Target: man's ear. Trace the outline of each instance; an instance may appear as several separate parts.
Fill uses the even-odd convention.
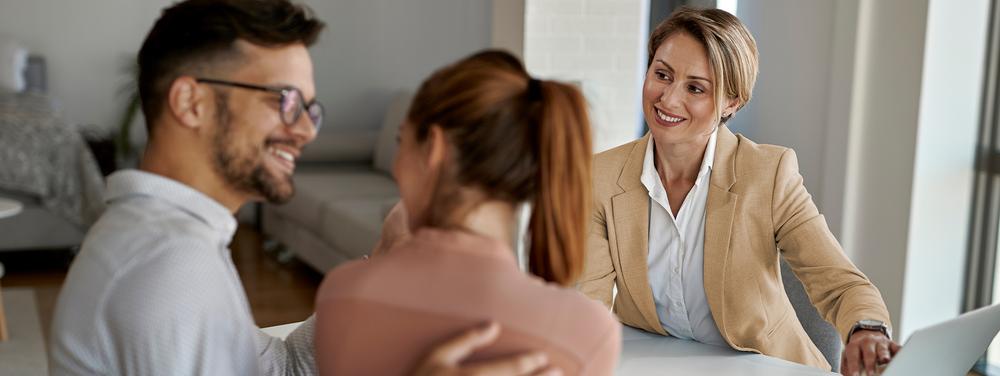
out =
[[[169,87],[167,95],[169,115],[176,119],[182,125],[189,128],[198,128],[202,126],[208,114],[209,102],[210,98],[209,94],[209,90],[202,85],[198,85],[196,79],[190,76],[181,76],[174,80]]]

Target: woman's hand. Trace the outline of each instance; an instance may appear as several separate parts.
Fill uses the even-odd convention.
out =
[[[433,376],[467,375],[488,376],[515,375],[538,375],[555,376],[563,374],[558,370],[548,367],[548,360],[544,353],[534,352],[482,362],[471,365],[461,365],[462,361],[475,351],[492,343],[499,337],[500,329],[499,325],[491,322],[487,327],[473,329],[440,345],[431,352],[413,372],[413,376]]]
[[[902,346],[892,341],[882,332],[871,330],[857,330],[850,337],[842,355],[840,370],[841,374],[849,376],[866,375],[876,375],[880,373],[883,366],[888,363]]]
[[[402,201],[399,201],[388,213],[384,221],[380,238],[373,250],[371,255],[374,257],[379,255],[386,254],[393,246],[406,239],[411,235],[409,227],[407,212]]]

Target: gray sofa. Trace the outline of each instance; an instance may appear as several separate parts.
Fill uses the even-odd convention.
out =
[[[347,131],[325,128],[316,140],[305,149],[294,176],[296,194],[288,203],[281,205],[263,204],[261,216],[261,230],[268,240],[279,244],[318,271],[324,272],[345,261],[362,257],[370,252],[379,239],[383,219],[400,197],[391,173],[397,146],[398,125],[403,121],[412,96],[408,93],[399,93],[391,102],[385,115],[380,129]]]
[[[23,205],[22,212],[12,217],[0,219],[0,243],[0,252],[10,251],[73,249],[81,243],[86,229],[79,224],[75,224],[52,207],[47,207],[38,195],[17,190],[0,188],[0,197],[16,200]],[[27,87],[25,92],[40,95],[46,93],[48,88],[46,65],[45,59],[39,56],[30,56],[24,74]],[[88,152],[78,153],[80,159],[74,164],[61,167],[68,169],[80,167],[92,167],[85,171],[67,170],[66,174],[77,174],[81,176],[88,173],[97,174],[96,178],[91,175],[89,181],[99,180],[101,176],[97,172],[97,166]],[[1,186],[22,186],[27,185],[20,181],[0,181]],[[23,114],[13,115],[18,119],[23,119]],[[8,116],[0,110],[0,117]],[[12,99],[9,95],[3,100]],[[81,142],[79,148],[84,149]],[[13,154],[5,154],[8,158]]]
[[[84,230],[46,208],[37,197],[23,193],[0,189],[0,197],[16,200],[23,205],[21,212],[12,217],[0,219],[0,234],[5,234],[0,239],[0,252],[7,251],[46,250],[72,249],[80,245],[84,235]]]

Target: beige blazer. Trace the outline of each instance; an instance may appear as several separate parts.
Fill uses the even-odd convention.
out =
[[[845,255],[805,189],[794,151],[784,147],[757,144],[721,126],[718,132],[716,151],[707,200],[704,251],[704,286],[712,315],[723,338],[736,350],[755,352],[829,370],[830,366],[802,328],[785,293],[780,275],[779,255],[784,257],[803,284],[810,299],[824,318],[834,324],[845,340],[853,325],[861,319],[874,319],[889,323],[889,315],[879,292]],[[594,162],[594,189],[595,203],[587,245],[585,270],[578,287],[585,294],[611,307],[624,324],[651,332],[667,335],[659,323],[647,274],[647,250],[649,218],[649,194],[640,181],[645,150],[650,138],[648,134],[641,139],[598,154]],[[617,295],[612,306],[612,286],[617,286]]]

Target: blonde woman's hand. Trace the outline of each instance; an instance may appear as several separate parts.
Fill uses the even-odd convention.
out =
[[[863,375],[878,375],[883,367],[889,363],[891,359],[901,348],[899,344],[892,341],[882,332],[870,330],[856,330],[850,337],[842,355],[840,371],[842,375],[852,376]]]
[[[494,322],[485,327],[472,329],[439,345],[431,351],[413,373],[414,376],[448,376],[459,375],[468,376],[473,375],[477,376],[536,375],[557,376],[562,374],[560,370],[548,367],[548,360],[544,353],[534,352],[470,364],[463,365],[462,362],[476,351],[491,344],[500,336],[500,326]]]

